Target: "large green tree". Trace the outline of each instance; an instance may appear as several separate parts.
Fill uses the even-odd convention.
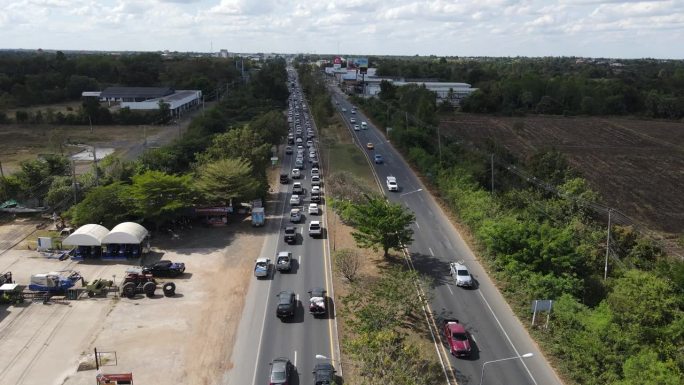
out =
[[[133,183],[130,188],[130,197],[132,198],[136,214],[152,222],[157,226],[172,219],[184,209],[190,208],[195,200],[195,195],[192,186],[192,176],[188,174],[179,176],[167,174],[159,171],[148,171],[132,177]]]
[[[350,218],[354,227],[352,235],[359,246],[363,248],[370,248],[374,250],[382,249],[386,258],[390,249],[400,250],[403,246],[412,243],[413,231],[410,227],[416,217],[400,204],[390,202],[381,197],[368,197],[366,202],[359,204],[354,204],[350,213]]]
[[[196,183],[196,187],[209,203],[222,204],[227,204],[233,199],[239,198],[245,200],[250,200],[261,196],[265,193],[263,184],[258,180],[252,177],[252,167],[248,160],[240,159],[227,158],[203,165],[199,172],[199,178]]]
[[[78,226],[91,223],[101,224],[106,227],[110,228],[130,218],[134,209],[134,203],[130,198],[130,186],[117,182],[105,186],[95,187],[88,192],[84,199],[70,210],[71,221]]]

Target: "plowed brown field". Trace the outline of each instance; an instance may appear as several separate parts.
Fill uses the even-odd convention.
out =
[[[442,135],[459,137],[467,141],[481,144],[487,139],[491,139],[518,157],[525,158],[540,149],[554,148],[565,154],[572,166],[582,174],[601,195],[604,202],[654,230],[675,234],[684,233],[684,123],[616,118],[559,117],[499,117],[459,114],[444,120],[441,124]]]

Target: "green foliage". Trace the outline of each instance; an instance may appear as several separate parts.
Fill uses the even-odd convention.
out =
[[[681,384],[684,379],[682,372],[672,360],[663,361],[659,359],[657,352],[650,350],[644,350],[637,355],[633,356],[626,360],[623,370],[624,380],[618,382],[618,385],[674,385]]]
[[[248,160],[225,158],[203,165],[199,171],[199,177],[196,182],[195,187],[202,195],[206,203],[227,205],[234,199],[240,199],[247,201],[264,196],[264,185],[257,179],[252,176],[253,171],[251,165]]]
[[[101,224],[106,227],[110,228],[132,217],[135,204],[130,196],[130,186],[124,184],[120,182],[116,182],[105,186],[96,187],[90,190],[83,200],[76,205],[72,207],[69,213],[72,221],[75,225],[80,226],[90,223],[94,223]]]
[[[133,182],[129,190],[130,197],[132,198],[134,205],[134,212],[138,215],[150,221],[158,226],[163,223],[171,219],[182,210],[191,207],[196,198],[192,186],[193,178],[189,175],[185,175],[179,176],[167,174],[159,171],[146,171],[145,173],[137,175],[132,178]]]
[[[416,217],[400,204],[387,201],[383,198],[375,197],[367,197],[367,201],[362,204],[352,204],[349,215],[355,229],[351,234],[359,246],[363,248],[371,248],[376,251],[381,248],[386,258],[390,249],[400,250],[403,246],[412,243],[413,230],[409,227]]]

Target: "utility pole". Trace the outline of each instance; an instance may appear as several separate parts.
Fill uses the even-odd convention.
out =
[[[97,164],[96,148],[97,147],[93,146],[93,151],[94,167],[95,185],[98,186],[99,186],[99,174]]]
[[[75,166],[75,162],[73,159],[71,163],[72,169],[72,181],[74,200],[74,204],[78,203],[77,202],[77,189],[76,178],[75,171],[76,173]]]
[[[605,262],[604,271],[604,282],[607,278],[608,266],[608,260],[610,249],[611,227],[611,213],[612,209],[609,208],[608,213],[608,227],[607,231],[606,250]]]
[[[491,194],[495,193],[494,192],[494,154],[491,154],[490,160],[491,164]]]

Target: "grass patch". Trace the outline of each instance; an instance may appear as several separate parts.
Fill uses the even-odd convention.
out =
[[[320,129],[321,140],[320,141],[321,145],[320,149],[326,158],[328,163],[328,170],[341,171],[346,171],[351,173],[366,183],[369,188],[374,189],[377,187],[372,171],[363,150],[354,145],[349,131],[337,115],[332,124],[326,126]]]

